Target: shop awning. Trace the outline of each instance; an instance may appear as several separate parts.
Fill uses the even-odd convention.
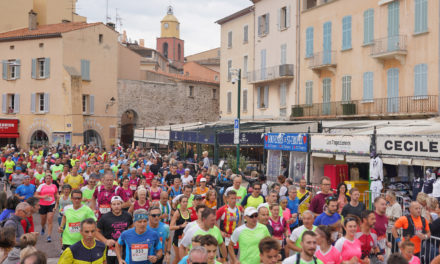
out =
[[[440,161],[432,160],[424,160],[423,163],[424,166],[431,167],[439,167],[440,165]]]
[[[382,160],[384,164],[394,165],[398,165],[399,163],[399,159],[397,158],[387,158],[383,157]]]
[[[312,153],[313,158],[314,157],[327,158],[333,158],[334,155],[333,154],[325,153],[321,153],[316,152]]]
[[[370,162],[370,158],[367,156],[360,156],[346,155],[346,162],[349,163],[368,163]]]
[[[12,133],[8,134],[0,134],[0,138],[17,138],[19,137],[19,133]]]

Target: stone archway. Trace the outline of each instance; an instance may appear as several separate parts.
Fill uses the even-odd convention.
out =
[[[138,115],[135,111],[130,109],[131,110],[127,110],[122,114],[121,119],[121,145],[127,146],[131,146],[132,143],[134,138],[134,131],[136,127],[138,120]]]
[[[99,133],[96,131],[92,129],[91,129],[84,131],[84,144],[87,145],[93,145],[97,147],[102,147],[103,145],[102,139]]]
[[[49,143],[49,137],[47,133],[45,131],[41,130],[37,130],[33,132],[30,141],[30,145],[33,146],[47,146]]]

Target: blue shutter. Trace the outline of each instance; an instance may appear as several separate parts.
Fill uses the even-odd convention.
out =
[[[427,96],[427,64],[419,64],[415,66],[414,71],[414,96]]]
[[[313,57],[314,47],[314,28],[312,27],[308,27],[306,31],[306,58],[308,58]]]
[[[266,13],[265,28],[265,32],[263,33],[268,34],[269,34],[269,24],[270,26],[269,19],[269,15],[270,17],[269,13]]]
[[[49,93],[44,93],[44,112],[48,113],[50,110],[50,97]]]
[[[45,78],[49,78],[50,76],[50,58],[45,58],[44,64],[45,72]]]
[[[36,95],[37,94],[33,93],[31,95],[31,112],[33,113],[35,112],[36,104]]]
[[[369,44],[373,42],[374,38],[374,9],[369,9],[364,12],[364,44]]]
[[[352,18],[351,16],[347,16],[343,18],[342,22],[343,28],[342,27],[343,35],[343,42],[342,49],[344,50],[349,49],[353,46],[351,45],[352,33]]]
[[[16,69],[16,79],[19,79],[21,74],[21,60],[19,59],[16,60],[16,66],[17,64]]]
[[[281,61],[280,59],[281,65],[282,65],[286,64],[287,56],[287,46],[286,44],[282,44],[281,47]]]
[[[399,34],[400,8],[400,2],[398,1],[394,1],[388,5],[388,50],[391,51],[398,49],[399,38]]]
[[[398,112],[399,110],[399,69],[395,68],[392,68],[387,71],[387,98],[388,96],[387,103],[387,111],[390,112]]]
[[[32,59],[31,66],[31,75],[33,79],[37,79],[37,59]]]
[[[88,60],[81,60],[81,75],[83,80],[91,81],[90,80],[90,61]]]
[[[258,36],[261,36],[262,32],[261,33],[262,25],[262,16],[259,16],[258,19],[258,26],[257,24],[258,28]]]
[[[2,113],[6,114],[7,112],[7,94],[2,94]]]
[[[326,22],[323,27],[324,28],[323,33],[323,64],[331,64],[332,59],[331,57],[331,53],[332,45],[331,41],[332,22]]]
[[[20,96],[19,94],[15,94],[14,97],[14,113],[19,113],[20,111]]]
[[[8,61],[4,60],[3,62],[2,60],[2,75],[4,80],[7,80],[8,78]]]
[[[323,105],[322,112],[323,110],[323,115],[330,115],[331,111],[331,79],[329,78],[325,78],[323,81]]]
[[[268,103],[268,101],[269,97],[268,99],[269,91],[269,86],[265,86],[264,89],[264,106],[265,108],[269,108]]]
[[[427,30],[428,8],[428,4],[427,0],[415,0],[415,33],[419,33],[426,32]]]
[[[94,113],[95,108],[94,101],[94,95],[90,95],[89,100],[90,98],[90,111],[89,111],[92,116]]]
[[[261,87],[257,87],[257,108],[261,108]]]
[[[364,101],[368,101],[373,100],[373,72],[365,72],[363,75],[363,99]]]

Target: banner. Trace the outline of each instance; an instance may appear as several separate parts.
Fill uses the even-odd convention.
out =
[[[290,133],[267,133],[264,138],[264,149],[274,150],[293,151],[303,152],[307,152],[307,139],[308,139],[306,134]]]
[[[370,135],[311,135],[311,151],[314,152],[336,153],[353,154],[358,154],[367,155],[370,153],[371,137]]]
[[[377,143],[377,153],[380,154],[392,155],[407,156],[411,157],[416,156],[421,157],[440,158],[440,137],[436,136],[401,136],[381,135],[377,135],[376,139]]]

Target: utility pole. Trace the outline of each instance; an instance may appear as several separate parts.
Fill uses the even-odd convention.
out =
[[[240,135],[239,137],[240,131],[239,129],[240,125],[240,118],[241,106],[240,108],[241,100],[241,69],[238,69],[237,72],[238,78],[237,83],[238,83],[237,110],[238,129],[238,139],[236,147],[236,161],[237,169],[236,173],[238,174],[239,173],[240,155],[240,139],[239,141]]]

